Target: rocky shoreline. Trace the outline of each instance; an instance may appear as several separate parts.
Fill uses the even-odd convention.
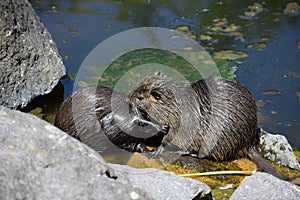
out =
[[[98,153],[84,144],[73,138],[47,122],[33,115],[10,109],[0,106],[0,156],[1,160],[0,165],[0,189],[1,199],[213,199],[212,191],[206,184],[194,179],[181,177],[171,172],[151,168],[139,169],[123,165],[113,164],[106,163]],[[257,172],[252,175],[245,178],[233,194],[230,199],[260,199],[265,196],[268,199],[296,199],[300,198],[300,187],[297,186],[290,182],[278,179],[269,174]]]
[[[14,1],[10,0],[5,0],[0,3],[1,10],[0,21],[1,28],[0,33],[1,44],[0,59],[0,70],[2,75],[0,81],[0,184],[0,199],[214,199],[211,188],[206,184],[194,179],[181,177],[171,172],[151,168],[139,169],[127,166],[107,163],[97,152],[45,121],[30,114],[14,110],[23,108],[34,98],[48,93],[56,86],[61,77],[65,76],[66,70],[58,53],[57,48],[49,33],[35,13],[29,2],[25,0]],[[279,179],[265,173],[258,172],[250,176],[246,177],[230,198],[233,199],[285,199],[300,199],[300,187],[290,182]],[[299,171],[299,164],[292,151],[291,147],[283,136],[269,134],[262,130],[262,135],[259,148],[261,153],[280,164]]]

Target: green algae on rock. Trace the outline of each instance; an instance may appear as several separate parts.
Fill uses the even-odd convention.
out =
[[[189,26],[183,25],[181,26],[179,26],[175,28],[175,30],[188,36],[192,38],[193,39],[197,38],[196,37],[196,34],[191,30]]]
[[[291,2],[287,3],[283,11],[285,14],[293,15],[298,14],[298,13],[300,9],[300,5],[296,2]]]
[[[256,51],[261,51],[265,50],[266,46],[267,48],[267,43],[263,42],[257,42],[255,43],[248,44],[247,43],[246,48],[251,49],[258,50]]]
[[[218,59],[231,60],[235,60],[247,57],[249,56],[249,54],[245,52],[240,51],[226,50],[221,50],[223,51],[216,52],[214,56],[214,59]]]

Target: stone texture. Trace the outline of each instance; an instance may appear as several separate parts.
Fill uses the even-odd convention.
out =
[[[0,106],[0,199],[10,200],[15,199],[108,199],[212,199],[211,190],[207,185],[196,180],[181,177],[170,172],[153,169],[138,169],[126,166],[106,163],[97,152],[48,123],[32,115],[13,110]]]
[[[49,93],[57,84],[60,78],[65,75],[66,71],[61,58],[58,54],[57,48],[51,36],[40,20],[27,0],[0,0],[0,56],[0,104],[14,109],[19,109],[24,107],[32,99],[37,96]]]
[[[289,168],[300,170],[300,166],[298,161],[293,153],[291,145],[288,142],[285,136],[277,134],[271,134],[261,129],[260,132],[260,137],[259,141],[258,150],[262,156],[263,155],[266,158],[270,160],[274,161],[279,164],[284,166],[291,167]]]
[[[258,172],[253,175],[245,178],[240,185],[233,194],[230,199],[233,200],[250,200],[248,199],[255,200],[295,200],[300,199],[300,187],[297,186],[289,182],[278,179],[273,176],[265,173]]]
[[[118,180],[122,181],[123,183],[132,185],[135,187],[140,188],[147,192],[148,194],[156,199],[162,200],[169,199],[197,199],[201,200],[208,199],[206,200],[212,199],[211,190],[207,185],[199,181],[193,179],[180,177],[170,172],[154,169],[153,168],[139,169],[133,168],[128,166],[112,164],[107,164],[114,169],[115,173],[118,177]]]
[[[151,199],[145,192],[127,183],[126,184],[119,182],[112,171],[98,154],[90,148],[69,136],[50,124],[32,115],[23,113],[5,108],[0,105],[0,199],[10,200],[17,199],[73,199],[137,199]]]

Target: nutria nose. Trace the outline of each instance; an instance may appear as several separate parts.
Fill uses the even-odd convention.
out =
[[[143,96],[137,96],[136,99],[141,100],[143,99]]]

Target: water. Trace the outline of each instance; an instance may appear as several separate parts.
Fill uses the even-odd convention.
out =
[[[271,132],[285,134],[293,146],[300,148],[300,53],[300,14],[292,15],[283,13],[287,1],[264,1],[257,4],[253,1],[205,1],[191,0],[187,1],[165,0],[134,0],[120,1],[104,0],[100,1],[94,0],[30,0],[37,13],[52,35],[59,49],[60,54],[64,57],[64,61],[69,76],[62,80],[65,92],[64,98],[72,93],[74,81],[77,71],[87,54],[97,45],[109,37],[126,30],[138,27],[161,27],[173,29],[177,27],[186,25],[196,36],[196,40],[212,54],[221,50],[230,50],[247,52],[249,56],[238,61],[231,62],[230,65],[235,69],[236,79],[248,87],[256,101],[260,102],[259,111],[259,126]],[[231,31],[212,32],[213,27],[221,26],[225,23],[229,27],[233,28],[237,27],[236,31]],[[200,35],[209,35],[214,39],[209,41],[201,40]],[[264,44],[255,48],[249,48],[248,44]]]

